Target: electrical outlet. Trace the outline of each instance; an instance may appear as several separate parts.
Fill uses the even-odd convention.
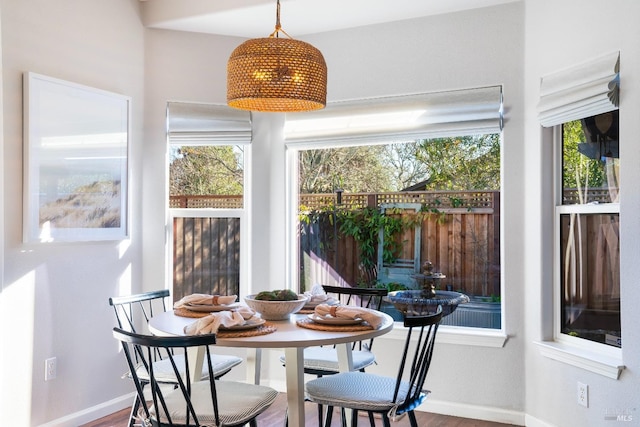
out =
[[[52,357],[45,360],[45,381],[47,381],[55,379],[57,375],[57,362],[56,357]]]
[[[578,382],[577,385],[577,401],[579,405],[586,407],[588,407],[588,385],[580,382]]]

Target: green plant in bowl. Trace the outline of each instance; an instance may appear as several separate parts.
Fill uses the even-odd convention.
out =
[[[271,301],[291,301],[298,300],[299,298],[298,294],[290,290],[286,290],[263,291],[257,294],[255,297],[256,300]]]
[[[254,295],[243,297],[248,306],[260,315],[264,320],[284,320],[288,319],[290,314],[299,311],[306,303],[309,299],[304,295],[300,295],[293,293],[281,293],[281,291],[267,291]],[[295,298],[285,300],[284,298],[291,298]],[[282,298],[284,299],[273,299],[275,298]]]

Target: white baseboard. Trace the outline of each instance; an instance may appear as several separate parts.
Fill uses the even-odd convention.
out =
[[[417,410],[445,415],[496,422],[524,426],[530,424],[525,424],[526,419],[526,415],[522,412],[492,407],[466,404],[435,400],[427,398],[425,402],[417,408]]]
[[[536,418],[532,416],[527,414],[525,417],[525,425],[529,427],[556,427],[553,425],[543,421]]]
[[[112,414],[125,408],[131,407],[132,403],[133,403],[134,393],[130,393],[100,404],[46,423],[39,426],[40,427],[75,427],[103,417]]]

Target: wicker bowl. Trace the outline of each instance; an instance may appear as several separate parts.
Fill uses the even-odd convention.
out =
[[[306,296],[299,294],[297,300],[281,301],[255,300],[255,294],[244,297],[245,301],[250,308],[259,313],[262,318],[266,320],[287,320],[291,314],[298,311],[307,303],[308,299]]]

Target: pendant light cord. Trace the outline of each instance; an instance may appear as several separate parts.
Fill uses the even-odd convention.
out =
[[[279,33],[281,32],[289,38],[292,39],[292,37],[282,29],[280,19],[280,0],[277,0],[276,17],[276,23],[274,32],[270,34],[270,38],[276,37],[277,38],[279,37]]]

